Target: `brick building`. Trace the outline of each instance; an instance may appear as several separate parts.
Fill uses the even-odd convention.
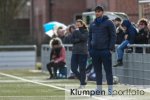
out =
[[[52,21],[58,21],[67,24],[69,24],[73,22],[73,19],[76,13],[81,13],[86,10],[86,5],[85,1],[87,0],[30,0],[32,1],[31,10],[31,16],[30,20],[32,25],[31,30],[33,31],[31,31],[33,35],[33,40],[37,43],[35,44],[39,44],[39,45],[43,43],[47,37],[44,33],[42,25],[47,22]]]
[[[131,21],[136,22],[138,21],[139,17],[139,6],[138,0],[30,0],[32,1],[31,12],[31,19],[33,39],[35,40],[37,44],[42,44],[45,39],[46,35],[44,34],[42,25],[47,22],[50,21],[55,20],[63,23],[68,24],[72,23],[75,15],[79,13],[81,13],[87,10],[87,9],[91,9],[95,8],[96,5],[100,5],[104,6],[105,10],[109,11],[124,12],[128,15]],[[146,14],[145,15],[148,19],[150,8],[148,3],[144,3],[142,7],[142,11],[145,11]],[[146,0],[142,0],[140,1],[144,1]],[[143,13],[142,17],[144,15]]]

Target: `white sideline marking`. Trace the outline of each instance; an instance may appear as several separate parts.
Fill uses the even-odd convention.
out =
[[[38,82],[30,80],[29,80],[19,77],[16,76],[3,73],[0,73],[0,75],[1,75],[9,77],[20,80],[27,82],[36,84],[50,87],[61,90],[69,91],[68,90],[63,88],[54,86],[49,84],[45,84]]]
[[[0,80],[0,83],[25,83],[27,81],[17,80]],[[44,80],[31,80],[33,81],[43,83],[45,83],[58,84],[58,85],[61,84],[61,85],[64,84],[66,83],[61,83],[61,80],[60,83],[57,82],[58,83],[54,83],[54,81]],[[72,85],[71,82],[70,84],[66,84],[68,85]],[[77,85],[78,85],[78,84],[77,83]]]
[[[69,90],[64,88],[58,87],[53,85],[47,84],[42,83],[30,80],[19,77],[13,75],[2,73],[0,71],[0,75],[1,75],[9,77],[20,80],[27,82],[36,84],[49,87],[57,89],[62,90],[69,92],[71,91]],[[99,100],[109,100],[107,99],[106,99],[98,97],[92,96],[92,98]],[[90,96],[85,96],[88,97]]]
[[[54,98],[55,97],[59,98],[57,97],[63,97],[65,96],[0,96],[0,98],[39,98],[40,97],[40,98],[44,97],[45,98],[49,97]]]

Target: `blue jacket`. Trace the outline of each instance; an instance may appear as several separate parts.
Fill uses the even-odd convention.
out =
[[[88,48],[89,50],[94,49],[101,50],[110,49],[110,50],[114,48],[116,39],[116,29],[112,21],[108,19],[108,17],[106,16],[104,16],[100,18],[96,18],[94,22],[92,23],[91,24],[89,28],[89,33]]]
[[[135,43],[135,39],[137,34],[137,30],[136,29],[131,23],[129,20],[123,20],[122,25],[123,27],[124,25],[127,29],[125,33],[126,35],[127,33],[128,37],[127,40],[130,41],[128,42],[132,44]]]

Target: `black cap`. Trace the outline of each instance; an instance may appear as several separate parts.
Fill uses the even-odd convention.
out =
[[[95,11],[104,11],[104,8],[101,6],[97,6],[95,9]]]

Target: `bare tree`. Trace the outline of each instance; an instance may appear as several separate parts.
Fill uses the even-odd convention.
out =
[[[12,33],[10,32],[9,32],[12,27],[14,27],[13,22],[14,20],[22,10],[24,7],[27,1],[28,0],[0,0],[0,37],[5,37],[10,34]]]

